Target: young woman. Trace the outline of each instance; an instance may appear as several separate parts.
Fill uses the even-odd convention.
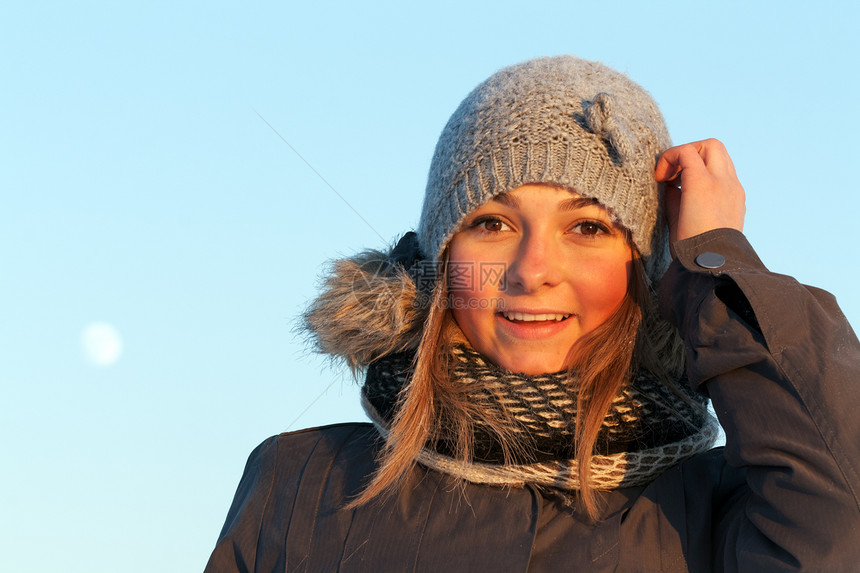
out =
[[[305,316],[316,345],[364,375],[363,400],[373,424],[349,423],[275,436],[253,451],[207,571],[856,571],[860,560],[860,390],[860,344],[830,295],[767,271],[743,236],[744,194],[725,148],[715,139],[672,147],[661,116],[648,94],[625,76],[593,62],[561,57],[535,60],[501,70],[476,88],[449,119],[433,157],[420,225],[389,252],[370,251],[336,263],[322,293]],[[726,433],[726,447],[711,450],[717,427],[705,408],[710,397]]]

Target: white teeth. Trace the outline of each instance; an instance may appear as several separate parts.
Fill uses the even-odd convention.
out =
[[[571,314],[532,314],[517,312],[505,312],[504,315],[508,320],[513,320],[526,322],[535,321],[560,321],[568,318]]]

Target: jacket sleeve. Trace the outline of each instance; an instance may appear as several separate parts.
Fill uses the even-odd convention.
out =
[[[728,464],[746,470],[746,486],[741,488],[720,508],[715,508],[714,571],[856,571],[860,560],[860,350],[856,336],[830,293],[801,285],[792,278],[768,272],[740,232],[721,228],[675,244],[676,257],[661,283],[661,308],[665,316],[678,327],[687,347],[687,370],[691,385],[710,397],[726,434],[725,454]]]

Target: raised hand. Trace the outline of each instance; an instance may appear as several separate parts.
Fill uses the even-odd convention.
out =
[[[745,210],[745,192],[737,177],[733,164],[724,145],[715,138],[676,146],[666,150],[658,160],[655,173],[657,181],[665,183],[665,204],[671,242],[686,239],[717,228],[730,228],[743,231]]]

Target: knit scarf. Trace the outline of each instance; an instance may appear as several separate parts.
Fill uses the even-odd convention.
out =
[[[508,434],[518,442],[512,452],[526,452],[507,462],[497,435],[479,421],[474,424],[474,453],[472,461],[453,458],[449,440],[443,439],[423,449],[417,460],[422,465],[474,483],[521,486],[527,483],[563,490],[578,490],[580,484],[574,437],[577,403],[576,385],[567,372],[534,376],[510,372],[489,362],[468,346],[454,346],[449,376],[461,384],[472,404],[506,414]],[[605,417],[596,442],[589,479],[593,489],[604,490],[648,484],[675,463],[711,448],[719,432],[716,420],[668,388],[649,373],[641,372],[621,388]],[[364,408],[383,436],[387,436],[396,412],[398,395],[412,374],[413,353],[400,353],[385,357],[370,365],[362,392]],[[689,389],[688,384],[678,384],[690,399],[704,406],[706,399]]]

